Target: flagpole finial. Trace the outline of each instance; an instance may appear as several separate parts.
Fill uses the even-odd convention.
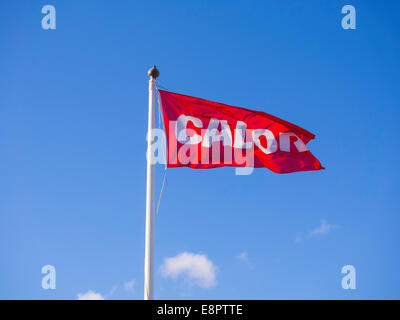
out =
[[[155,65],[153,67],[149,69],[148,74],[150,78],[154,78],[154,79],[158,77],[160,74],[159,70],[157,69]]]

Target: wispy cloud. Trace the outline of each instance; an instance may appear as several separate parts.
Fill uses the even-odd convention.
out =
[[[116,284],[111,288],[111,289],[108,294],[104,295],[101,294],[94,291],[95,290],[90,290],[85,293],[79,293],[77,294],[78,300],[105,300],[111,298],[112,295],[116,292],[120,285]],[[136,280],[133,279],[124,283],[123,284],[123,288],[127,291],[133,291],[136,283]]]
[[[82,293],[78,293],[77,298],[78,296],[77,300],[105,300],[105,296],[104,298],[100,293],[97,293],[91,290],[88,291],[88,292],[81,294]]]
[[[322,219],[321,222],[321,224],[317,227],[309,232],[308,234],[303,237],[304,236],[297,236],[295,240],[296,243],[298,243],[304,240],[304,239],[319,235],[325,235],[329,233],[333,229],[334,225],[330,224],[324,219]]]
[[[118,285],[114,285],[110,291],[108,295],[108,297],[109,297],[114,294],[117,289],[118,289]]]
[[[333,226],[332,224],[328,224],[326,220],[324,219],[321,221],[321,225],[316,228],[310,232],[311,235],[326,234],[330,232]]]
[[[194,254],[187,252],[183,252],[174,257],[165,258],[160,270],[161,274],[166,278],[170,277],[174,279],[182,275],[187,283],[191,285],[196,285],[204,288],[208,288],[216,285],[216,278],[217,268],[204,254]]]
[[[136,283],[136,280],[130,280],[132,281],[125,282],[124,285],[124,289],[127,291],[133,291],[134,287]]]
[[[244,261],[248,261],[248,253],[245,251],[236,256],[237,259]]]
[[[251,270],[255,269],[254,268],[253,264],[251,263],[250,263],[247,251],[244,251],[242,252],[238,255],[236,257],[237,259],[246,263]]]

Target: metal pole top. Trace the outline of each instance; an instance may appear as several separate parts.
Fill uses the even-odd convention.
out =
[[[157,69],[155,65],[153,67],[148,70],[148,74],[150,78],[152,78],[156,79],[160,74],[159,70]]]

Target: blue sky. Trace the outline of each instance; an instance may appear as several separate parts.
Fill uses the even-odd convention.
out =
[[[398,124],[400,92],[399,79],[399,1],[310,1],[25,1],[1,1],[0,8],[0,40],[0,299],[72,299],[91,290],[108,299],[143,299],[147,106],[148,68],[156,64],[161,73],[159,83],[172,91],[267,112],[303,127],[317,136],[307,145],[327,170],[280,175],[257,168],[251,176],[235,176],[233,168],[202,170],[170,168],[155,228],[155,297],[161,299],[400,299],[399,216]],[[210,263],[213,282],[205,286],[186,274],[177,274],[176,278],[166,277],[161,268],[165,260],[185,252]],[[352,4],[357,12],[357,30],[343,30],[341,7]],[[343,290],[341,268],[349,264],[356,268],[357,290]],[[43,30],[41,9],[47,3],[56,7],[56,30]],[[56,290],[42,290],[42,267],[49,264],[56,268]],[[163,175],[163,166],[156,170],[157,197]]]

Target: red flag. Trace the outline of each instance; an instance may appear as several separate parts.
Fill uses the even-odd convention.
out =
[[[295,125],[266,113],[228,105],[162,90],[158,90],[160,95],[167,140],[167,167],[212,168],[226,166],[251,167],[265,167],[277,173],[287,173],[301,171],[307,171],[324,169],[319,162],[311,153],[305,145],[315,137],[313,134]]]

